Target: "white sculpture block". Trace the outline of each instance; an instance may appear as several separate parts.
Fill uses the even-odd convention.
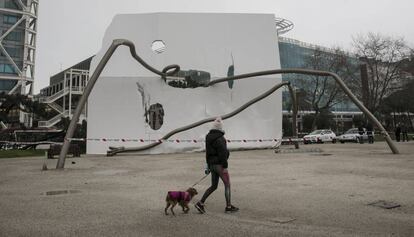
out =
[[[147,70],[132,58],[127,47],[121,46],[113,55],[97,82],[88,100],[88,109],[87,154],[105,154],[109,146],[136,147],[149,144],[151,140],[157,140],[172,130],[206,118],[227,114],[269,89],[281,81],[281,75],[276,75],[238,80],[231,83],[225,82],[208,87],[182,88],[187,83],[161,79],[158,75]],[[93,59],[91,67],[91,74],[114,39],[128,39],[135,44],[137,53],[150,65],[160,70],[171,64],[178,64],[189,79],[198,81],[211,80],[231,74],[233,68],[235,75],[263,70],[280,69],[280,64],[277,34],[273,14],[224,14],[190,13],[152,13],[116,15],[105,34],[102,48]],[[276,143],[273,139],[282,139],[282,96],[280,91],[251,106],[236,116],[224,121],[225,137],[229,140],[228,147],[232,149],[243,148],[259,148],[270,147]],[[149,154],[204,150],[205,145],[202,141],[211,127],[210,123],[175,135],[168,141],[154,148],[141,152]],[[151,47],[154,42],[161,48],[154,51]]]

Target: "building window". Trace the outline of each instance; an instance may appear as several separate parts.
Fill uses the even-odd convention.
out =
[[[16,74],[16,72],[13,66],[9,64],[0,64],[0,73],[15,74]]]
[[[5,49],[10,56],[13,57],[22,57],[21,50],[22,49],[17,48],[5,47]]]
[[[5,4],[5,8],[12,9],[19,9],[19,8],[16,3],[12,0],[6,0]]]
[[[6,80],[0,80],[0,92],[3,91],[8,91],[12,89],[16,84],[16,81]]]
[[[10,15],[4,15],[3,18],[3,23],[8,24],[14,24],[20,19],[16,16]]]
[[[15,73],[15,70],[13,66],[8,64],[6,64],[5,67],[5,73]]]
[[[18,32],[14,31],[12,32],[11,32],[7,35],[5,39],[11,41],[21,41],[22,39],[22,32]],[[3,32],[6,33],[6,32],[7,31]]]

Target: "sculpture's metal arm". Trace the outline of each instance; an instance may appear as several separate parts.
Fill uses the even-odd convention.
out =
[[[76,127],[77,122],[89,96],[96,82],[110,58],[111,58],[113,54],[120,45],[124,45],[130,47],[130,52],[133,58],[137,60],[139,63],[152,72],[161,76],[162,77],[173,75],[179,71],[180,67],[177,65],[169,65],[161,72],[147,64],[143,59],[138,56],[135,50],[135,45],[130,41],[122,39],[114,40],[108,49],[97,66],[94,72],[90,78],[86,87],[80,99],[77,107],[72,117],[71,121],[64,139],[64,142],[60,153],[58,162],[56,168],[60,169],[64,168],[65,160],[70,144],[70,139],[73,135]]]
[[[343,81],[337,74],[330,72],[325,71],[302,69],[298,69],[294,68],[292,69],[287,69],[273,70],[263,71],[245,74],[237,75],[230,77],[222,78],[211,81],[208,85],[212,85],[230,80],[241,79],[245,79],[249,77],[254,77],[267,75],[278,74],[298,74],[313,75],[333,77],[336,82],[347,95],[368,118],[372,123],[378,127],[381,133],[385,139],[388,145],[394,154],[399,154],[399,152],[388,133],[379,121],[375,117],[357,98],[346,85]]]
[[[127,45],[130,49],[131,55],[147,69],[159,75],[163,78],[177,73],[180,69],[178,65],[172,65],[168,66],[161,72],[149,65],[136,54],[134,45],[131,41],[120,39],[114,41],[111,45],[99,63],[95,71],[91,77],[87,85],[74,113],[65,138],[56,168],[60,169],[64,168],[65,159],[70,145],[70,139],[72,138],[78,119],[90,93],[96,81],[99,77],[105,66],[119,45]],[[393,153],[398,154],[399,152],[393,143],[390,137],[379,121],[375,118],[353,94],[340,78],[337,74],[329,72],[323,71],[300,69],[283,69],[279,70],[271,70],[251,73],[218,79],[210,82],[208,86],[218,83],[228,81],[275,74],[301,74],[327,76],[332,76],[350,98],[373,123],[380,129]],[[210,122],[212,118],[211,118],[186,126],[190,128],[196,127],[194,125],[204,121]],[[154,143],[144,147],[148,149],[159,144],[160,143]],[[178,132],[177,129],[164,136],[170,135],[170,136]],[[262,96],[262,95],[244,105],[250,106],[252,101]],[[280,83],[273,88],[282,86]],[[295,115],[293,119],[297,119]],[[297,125],[295,121],[293,125]],[[293,132],[297,132],[295,128]]]
[[[240,107],[233,111],[220,117],[224,120],[230,118],[236,115],[244,110],[253,104],[265,98],[273,93],[280,88],[284,86],[290,86],[290,82],[283,82],[276,85],[269,90],[253,99],[249,101]],[[162,143],[161,141],[158,141],[144,146],[131,148],[117,147],[111,147],[107,154],[109,157],[118,153],[131,152],[135,152],[142,151],[147,149],[152,148]],[[211,122],[215,120],[217,116],[204,119],[186,126],[178,128],[170,132],[161,138],[160,140],[165,140],[167,139],[175,134],[197,127],[206,123]]]

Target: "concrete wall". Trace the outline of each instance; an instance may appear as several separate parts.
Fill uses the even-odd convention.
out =
[[[156,75],[144,68],[131,57],[128,48],[121,46],[109,62],[97,82],[89,98],[88,105],[88,133],[87,154],[105,154],[109,146],[137,147],[149,143],[138,140],[158,139],[172,130],[209,117],[227,114],[281,81],[281,76],[271,76],[235,81],[232,87],[226,82],[209,87],[187,88],[178,88],[170,86]],[[210,73],[212,79],[227,76],[229,67],[234,64],[234,74],[238,74],[280,68],[276,30],[273,14],[217,14],[195,13],[154,13],[150,14],[136,14],[118,15],[114,18],[105,35],[102,48],[92,62],[91,74],[114,38],[123,38],[133,41],[140,56],[151,65],[160,70],[170,64],[179,64],[182,70],[197,70]],[[282,138],[282,123],[281,92],[277,92],[234,117],[223,122],[227,138],[233,140]],[[205,144],[198,142],[167,142],[144,153],[164,153],[202,150]],[[186,140],[203,139],[212,125],[206,124],[191,130],[178,134],[170,139]],[[161,104],[164,112],[155,115],[163,117],[163,123],[159,129],[153,129],[147,121],[145,111],[155,104]],[[258,142],[228,142],[229,148],[270,147],[274,142]],[[150,49],[154,40],[162,40],[166,47],[164,52],[159,54]],[[151,125],[160,126],[159,122]]]

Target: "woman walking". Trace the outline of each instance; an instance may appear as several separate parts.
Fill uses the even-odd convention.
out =
[[[212,193],[217,189],[219,180],[220,178],[223,182],[225,187],[225,193],[226,205],[225,212],[235,212],[239,210],[239,209],[231,204],[230,176],[228,170],[228,164],[229,152],[227,148],[226,140],[224,137],[225,132],[224,132],[221,118],[217,118],[213,123],[213,127],[209,132],[206,137],[206,160],[208,167],[208,172],[211,172],[211,177],[212,183],[210,187],[206,190],[202,198],[195,206],[197,210],[201,213],[205,213],[205,207],[204,203],[211,193]]]

